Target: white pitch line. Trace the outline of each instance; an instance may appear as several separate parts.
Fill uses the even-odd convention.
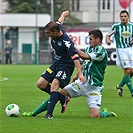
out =
[[[5,81],[9,79],[5,77],[0,77],[0,81]]]

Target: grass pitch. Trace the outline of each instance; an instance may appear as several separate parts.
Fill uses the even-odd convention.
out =
[[[121,79],[123,75],[123,71],[115,66],[108,66],[105,77],[104,84],[103,96],[101,109],[105,107],[114,112],[118,115],[118,118],[113,117],[97,119],[90,119],[89,116],[88,108],[85,97],[73,98],[68,105],[67,111],[63,114],[60,113],[61,109],[59,102],[55,107],[54,114],[54,118],[51,120],[45,120],[41,118],[47,113],[44,112],[35,117],[22,117],[22,113],[26,111],[32,111],[46,99],[50,96],[41,91],[36,87],[36,83],[39,78],[41,74],[49,65],[1,65],[0,86],[0,127],[0,133],[133,133],[133,99],[130,95],[129,91],[125,85],[124,88],[124,97],[119,97],[115,88],[115,85],[117,85]],[[19,105],[21,110],[20,116],[16,118],[11,118],[6,116],[5,111],[5,107],[11,103],[15,103]]]

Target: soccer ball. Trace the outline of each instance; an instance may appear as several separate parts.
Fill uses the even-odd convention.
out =
[[[18,117],[20,113],[20,109],[18,105],[16,104],[10,104],[6,107],[5,111],[7,116],[10,117]]]

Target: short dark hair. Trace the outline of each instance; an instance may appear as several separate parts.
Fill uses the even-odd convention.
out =
[[[122,13],[126,13],[129,17],[129,14],[127,10],[123,10],[120,12],[120,16]]]
[[[103,36],[102,32],[98,29],[93,29],[95,30],[91,30],[89,33],[90,36],[92,34],[95,39],[99,38],[102,43],[103,37]]]
[[[44,28],[44,30],[48,30],[47,29],[53,32],[56,30],[58,33],[60,31],[60,27],[59,26],[56,22],[52,21],[51,21],[47,24],[46,25]]]

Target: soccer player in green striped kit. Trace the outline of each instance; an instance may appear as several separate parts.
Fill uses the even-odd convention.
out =
[[[123,69],[124,73],[124,75],[121,81],[116,87],[117,91],[118,89],[118,94],[121,96],[123,96],[123,91],[122,87],[126,84],[130,92],[132,97],[133,97],[133,88],[132,84],[131,79],[133,72],[133,24],[128,21],[129,19],[129,14],[126,10],[122,10],[120,13],[120,18],[121,22],[114,24],[109,31],[106,37],[107,46],[111,44],[111,40],[110,38],[114,33],[114,35],[116,42],[116,51],[117,55],[116,64],[118,67]]]
[[[112,112],[105,108],[102,110],[100,109],[102,98],[103,82],[108,60],[108,56],[107,52],[102,45],[103,34],[102,33],[99,29],[95,29],[89,32],[89,43],[90,45],[86,48],[86,52],[85,53],[79,49],[77,48],[76,48],[79,54],[80,58],[84,60],[82,72],[84,77],[86,77],[87,81],[88,82],[84,83],[78,78],[78,74],[73,77],[73,83],[70,84],[64,87],[59,93],[60,93],[63,95],[68,96],[72,98],[81,96],[85,96],[89,109],[89,114],[90,118],[100,118],[113,117],[117,117],[117,115],[113,112]]]

